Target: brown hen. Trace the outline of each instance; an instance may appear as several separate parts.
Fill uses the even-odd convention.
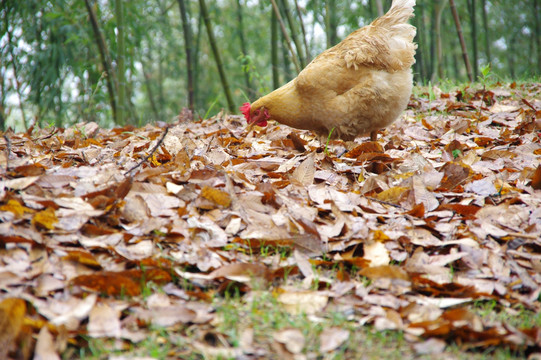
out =
[[[268,120],[275,120],[283,124],[300,129],[312,130],[324,139],[332,132],[331,137],[352,140],[361,135],[372,133],[393,123],[407,106],[412,88],[412,70],[416,46],[413,41],[417,29],[408,23],[408,19],[412,17],[415,0],[393,0],[391,9],[384,15],[375,20],[369,25],[355,31],[338,44],[320,54],[293,80],[281,87],[250,104],[246,103],[240,108],[250,125],[266,126]]]

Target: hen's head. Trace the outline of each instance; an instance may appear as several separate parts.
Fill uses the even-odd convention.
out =
[[[248,124],[253,126],[255,125],[263,127],[267,125],[267,120],[271,117],[267,109],[263,107],[255,109],[252,109],[251,104],[247,102],[242,105],[239,109],[242,113],[247,121]]]

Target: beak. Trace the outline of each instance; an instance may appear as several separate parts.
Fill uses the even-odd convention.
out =
[[[246,130],[248,132],[250,132],[253,128],[254,126],[258,124],[261,118],[262,116],[263,118],[263,113],[260,112],[259,114],[252,119],[254,121],[247,125]]]

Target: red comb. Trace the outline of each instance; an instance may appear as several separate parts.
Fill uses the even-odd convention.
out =
[[[251,106],[249,102],[247,102],[240,106],[239,109],[244,116],[247,121],[249,122],[250,120],[250,112]]]

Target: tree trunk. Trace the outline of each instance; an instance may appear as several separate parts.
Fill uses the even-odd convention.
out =
[[[37,113],[35,116],[36,122],[39,123],[44,111],[44,108],[41,103],[42,87],[42,83],[43,73],[39,67],[36,72],[34,71],[36,79],[34,83],[38,91],[35,92],[35,98],[34,102],[37,107]],[[43,38],[42,34],[43,26],[43,21],[42,17],[34,17],[35,25],[36,32],[35,37],[37,41],[37,48],[41,49],[43,45]],[[43,13],[45,13],[45,9],[43,7],[39,10]]]
[[[300,23],[301,29],[303,36],[303,41],[305,48],[305,60],[307,64],[311,61],[311,57],[309,47],[308,45],[306,32],[304,24],[303,19],[302,13],[297,0],[295,0],[296,12]]]
[[[280,25],[282,32],[283,35],[290,52],[291,58],[293,62],[298,74],[301,70],[301,67],[298,60],[294,50],[292,46],[291,41],[288,34],[281,16],[280,11],[277,4],[275,0],[271,0],[272,5],[278,21]]]
[[[463,57],[467,72],[469,81],[472,82],[474,81],[473,73],[472,70],[468,55],[466,46],[463,35],[459,17],[455,5],[454,0],[449,0],[450,2],[451,9],[455,23],[458,35],[462,50]]]
[[[444,0],[438,0],[435,4],[435,17],[434,24],[435,30],[434,34],[435,38],[436,62],[437,66],[435,67],[431,77],[431,79],[434,83],[439,77],[439,79],[443,78],[444,74],[443,53],[442,41],[441,28],[442,16],[445,5],[446,4]]]
[[[433,1],[431,6],[430,13],[427,15],[430,20],[429,22],[430,24],[429,42],[430,46],[429,53],[429,65],[430,63],[429,71],[429,75],[431,79],[432,74],[436,73],[437,64],[436,53],[436,21],[434,20],[436,17],[436,2]],[[440,0],[435,0],[438,1]]]
[[[235,106],[232,98],[230,89],[221,57],[214,35],[211,22],[205,0],[199,0],[200,8],[207,31],[208,37],[215,60],[217,66],[223,89],[225,94],[228,107],[230,112],[235,112]]]
[[[113,119],[117,119],[116,86],[116,76],[112,66],[112,62],[110,57],[109,52],[102,33],[99,27],[97,17],[93,7],[90,3],[90,0],[85,0],[85,4],[89,15],[89,19],[93,30],[94,36],[102,64],[103,70],[106,74],[105,78],[109,95],[109,101],[110,101]]]
[[[3,68],[0,68],[0,131],[5,131],[5,124],[7,116],[6,107],[5,101],[6,101],[7,94],[6,90],[7,86]],[[9,22],[8,21],[9,10],[6,5],[6,1],[2,0],[1,7],[6,10],[2,12],[4,16],[2,17],[3,29],[2,28],[3,33],[7,33],[8,27]]]
[[[276,14],[273,10],[271,13],[271,60],[273,85],[273,89],[277,89],[280,85],[279,81],[278,62],[278,23]]]
[[[325,0],[325,16],[326,32],[327,48],[334,46],[338,41],[337,30],[336,7],[336,0]]]
[[[185,0],[178,0],[178,2],[182,23],[183,31],[185,47],[187,81],[188,107],[193,113],[195,104],[194,98],[193,65],[192,58],[193,60],[192,49],[192,37],[191,26],[188,19],[188,14],[186,6]]]
[[[534,0],[533,5],[534,16],[535,26],[534,24],[535,30],[534,34],[537,50],[537,68],[538,74],[541,74],[541,16],[540,14],[541,10],[541,6],[539,0]]]
[[[198,92],[199,83],[198,78],[199,80],[199,67],[200,69],[199,55],[202,35],[203,17],[200,11],[198,18],[197,29],[197,33],[195,36],[195,44],[193,60],[194,64],[193,63],[194,75],[194,101],[197,109],[199,90]]]
[[[146,72],[147,64],[144,60],[141,60],[141,65],[145,82],[145,86],[147,90],[147,94],[151,107],[151,109],[153,113],[156,120],[161,120],[161,119],[152,89],[150,78],[150,74],[148,74],[147,70]]]
[[[417,37],[416,42],[418,43],[418,47],[416,53],[416,61],[414,65],[417,76],[417,81],[421,83],[426,80],[425,64],[424,39],[425,28],[423,25],[423,14],[422,10],[424,6],[420,5],[416,8],[421,12],[417,16],[413,18],[413,22],[417,29]]]
[[[289,9],[288,0],[281,0],[281,4],[289,26],[291,34],[291,37],[296,48],[301,69],[305,67],[306,64],[304,59],[302,46],[299,40],[295,24],[293,21],[290,10]]]
[[[116,121],[117,124],[122,126],[125,124],[126,104],[125,60],[124,26],[123,4],[121,0],[115,0],[115,10],[117,33],[117,67],[118,89],[118,105]]]
[[[515,60],[516,50],[515,46],[516,42],[516,38],[515,34],[511,34],[510,38],[506,39],[507,41],[508,39],[509,47],[507,53],[509,70],[511,78],[514,79],[516,75],[515,72]]]
[[[133,98],[133,82],[131,81],[127,83],[131,86],[126,86],[126,95],[127,111],[129,112],[130,118],[130,123],[135,124],[140,127],[142,124],[138,114],[135,110],[135,106],[132,100]],[[131,58],[135,58],[132,55]]]
[[[375,0],[375,2],[377,10],[377,15],[378,17],[384,15],[384,11],[383,7],[382,0]]]
[[[476,11],[476,0],[468,0],[469,14],[470,19],[471,35],[473,55],[473,71],[474,79],[477,79],[478,75],[478,69],[479,65],[478,60],[477,34]]]
[[[248,59],[244,59],[248,54],[246,46],[246,40],[244,35],[244,31],[242,9],[240,0],[237,0],[237,6],[236,10],[238,25],[238,33],[243,60],[241,61],[245,61]],[[250,101],[254,100],[256,94],[255,93],[253,86],[251,82],[251,78],[248,70],[244,71],[243,72],[246,90],[246,93]]]
[[[484,33],[485,51],[486,56],[488,65],[492,63],[491,55],[490,40],[488,21],[487,11],[486,6],[486,0],[482,0],[482,16]]]
[[[460,57],[458,53],[453,53],[453,63],[454,79],[459,79],[460,75],[459,74],[459,67]]]
[[[2,69],[0,69],[0,131],[5,131],[6,111],[5,101],[6,99],[6,85],[5,80]]]
[[[286,83],[292,79],[293,75],[290,66],[291,63],[287,47],[287,41],[283,33],[281,33],[281,39],[282,59],[282,63],[283,71],[285,79],[284,83]]]
[[[8,27],[7,34],[8,43],[7,45],[11,59],[11,63],[13,70],[13,74],[15,85],[16,90],[18,97],[21,114],[25,130],[28,130],[28,124],[25,111],[24,109],[22,93],[20,77],[19,77],[17,65],[17,60],[13,51],[13,50],[17,45],[13,41],[12,37],[12,33]]]

